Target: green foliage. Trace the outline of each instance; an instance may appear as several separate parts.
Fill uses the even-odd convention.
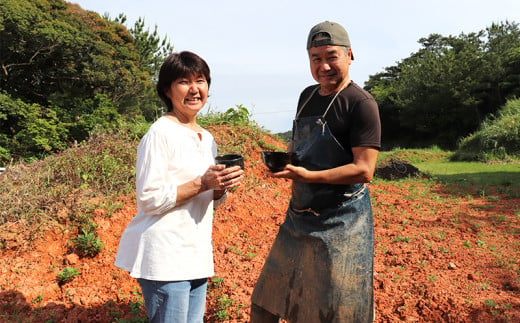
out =
[[[277,133],[276,135],[282,142],[289,143],[292,139],[292,130],[289,130],[289,131],[281,133]]]
[[[145,28],[145,19],[140,17],[129,30],[133,38],[133,42],[135,49],[139,54],[138,66],[140,70],[145,71],[151,76],[152,83],[143,88],[143,93],[145,100],[140,100],[140,111],[147,121],[153,121],[157,118],[161,110],[162,100],[156,95],[155,86],[149,86],[156,83],[161,65],[164,61],[173,51],[173,46],[169,41],[167,37],[160,39],[157,24],[152,32]],[[126,18],[125,14],[120,14],[118,18],[114,19],[114,22],[124,25]]]
[[[126,94],[122,92],[133,88],[125,76],[138,72],[135,68],[137,56],[132,50],[132,43],[128,32],[90,12],[83,11],[79,7],[60,1],[37,0],[33,1],[19,1],[5,0],[2,7],[3,27],[1,37],[3,41],[2,62],[5,71],[1,75],[3,88],[10,94],[27,102],[35,102],[46,106],[52,102],[64,109],[71,108],[66,98],[73,97],[85,99],[93,97],[95,93],[104,93],[117,100],[122,99]],[[137,82],[141,76],[135,75]]]
[[[79,270],[76,268],[67,266],[61,271],[57,274],[57,279],[58,283],[60,286],[71,281],[77,276],[80,274]]]
[[[250,119],[251,115],[247,108],[242,105],[237,105],[234,107],[230,108],[223,113],[217,111],[213,111],[209,109],[206,113],[200,114],[198,118],[198,122],[201,126],[206,127],[210,125],[226,125],[243,126],[247,126],[251,125],[256,126],[256,124]]]
[[[93,98],[84,100],[75,104],[76,108],[84,112],[77,116],[74,121],[70,120],[67,124],[69,131],[69,139],[76,141],[81,141],[86,139],[97,129],[114,130],[118,128],[125,120],[121,114],[117,110],[112,101],[108,99],[106,95],[102,94],[96,94]],[[62,118],[66,120],[67,118]]]
[[[160,101],[155,92],[154,82],[162,60],[173,48],[166,38],[161,41],[156,28],[152,33],[144,28],[144,20],[140,18],[130,30],[121,24],[125,19],[111,21],[93,12],[83,10],[79,6],[60,0],[36,0],[32,1],[2,0],[0,6],[0,60],[2,68],[0,75],[1,92],[0,121],[0,163],[10,159],[38,157],[53,151],[58,151],[66,147],[66,143],[85,140],[96,126],[111,129],[118,125],[120,119],[132,119],[144,117],[148,121],[155,120],[160,110]]]
[[[117,197],[131,193],[135,188],[135,164],[136,148],[139,140],[148,128],[149,124],[138,120],[134,123],[119,125],[119,129],[111,131],[94,131],[92,136],[86,141],[73,146],[60,153],[50,155],[41,160],[35,161],[30,163],[20,162],[7,167],[7,171],[0,176],[0,195],[2,199],[0,206],[0,224],[10,221],[14,222],[24,219],[28,224],[51,220],[63,224],[71,223],[76,226],[87,222],[84,218],[91,215],[96,206],[89,202],[92,196],[98,196],[101,204],[113,204]],[[23,203],[18,202],[23,195]]]
[[[233,300],[229,298],[223,291],[224,283],[223,279],[220,277],[215,277],[210,280],[208,284],[209,300],[210,303],[215,302],[216,311],[211,315],[214,315],[216,321],[225,321],[229,320],[230,316],[229,309],[233,304]]]
[[[156,77],[164,60],[168,56],[173,52],[173,45],[169,42],[167,36],[161,40],[159,34],[157,24],[152,32],[145,28],[145,19],[140,17],[130,29],[130,32],[134,38],[133,42],[137,51],[140,53],[140,57],[139,62],[141,67],[149,72],[152,76]],[[124,24],[124,20],[123,19],[124,15],[121,14],[115,21]]]
[[[218,321],[227,321],[230,317],[229,313],[229,309],[232,305],[233,304],[233,300],[229,298],[225,295],[222,295],[218,302],[218,308],[215,314],[216,317]]]
[[[425,147],[436,144],[445,149],[454,149],[457,140],[476,130],[487,115],[494,113],[510,98],[517,96],[520,89],[520,29],[517,23],[506,23],[496,24],[480,32],[446,37],[434,33],[418,41],[423,46],[415,53],[399,62],[397,66],[387,67],[384,72],[371,76],[365,87],[372,93],[379,105],[383,131],[383,145],[388,149],[396,146],[413,147]]]
[[[64,125],[60,121],[54,108],[46,108],[36,103],[30,104],[26,103],[19,99],[14,99],[5,93],[0,93],[0,148],[0,162],[6,163],[11,158],[26,156],[29,151],[33,155],[38,155],[65,148],[64,141],[67,135],[67,131]]]
[[[210,279],[209,286],[210,289],[220,289],[222,287],[223,283],[223,278],[221,277],[214,277]]]
[[[100,240],[93,228],[86,228],[82,228],[82,233],[78,235],[76,239],[73,240],[75,250],[77,251],[80,256],[85,257],[93,257],[97,255],[104,248],[104,244]]]
[[[486,305],[486,306],[491,308],[495,308],[497,305],[494,300],[489,299],[484,301],[484,305]]]
[[[444,151],[437,146],[432,146],[432,147],[421,149],[407,149],[397,148],[390,151],[382,151],[378,154],[378,158],[377,160],[378,164],[389,162],[391,159],[400,160],[405,162],[414,164],[428,162],[444,161],[448,161],[452,153],[448,151]]]
[[[477,162],[464,162],[442,161],[429,161],[431,162],[417,163],[416,165],[421,171],[430,175],[436,180],[443,183],[470,186],[484,187],[501,185],[505,187],[518,188],[520,185],[520,168],[518,163],[502,164],[495,163],[493,164]]]
[[[453,152],[444,151],[435,146],[428,149],[396,149],[389,151],[384,151],[379,154],[377,163],[377,167],[384,166],[392,159],[400,160],[410,164],[416,167],[431,180],[445,184],[452,185],[470,190],[478,190],[485,191],[492,187],[500,187],[500,189],[506,196],[513,197],[518,197],[520,185],[520,172],[519,161],[507,163],[487,163],[471,161],[471,162],[466,161],[460,162],[452,161]],[[413,180],[418,181],[415,177]]]
[[[516,160],[520,159],[520,99],[508,101],[505,106],[500,109],[496,115],[490,115],[482,124],[479,130],[462,139],[458,145],[458,149],[452,157],[453,160],[480,161],[485,162],[495,160]]]

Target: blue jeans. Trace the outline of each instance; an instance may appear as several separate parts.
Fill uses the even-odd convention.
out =
[[[155,281],[139,278],[138,281],[141,287],[146,309],[150,322],[155,323],[202,323],[205,311],[207,283],[207,278],[185,281]]]

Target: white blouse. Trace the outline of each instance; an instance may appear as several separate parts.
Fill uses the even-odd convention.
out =
[[[136,175],[136,191],[138,211],[123,233],[114,265],[130,272],[131,277],[162,281],[187,280],[210,277],[214,274],[212,243],[213,197],[213,189],[199,194],[186,203],[176,207],[177,186],[204,174],[210,165],[214,164],[217,148],[213,136],[207,131],[203,129],[201,139],[196,132],[162,116],[150,128],[141,140],[137,152]]]

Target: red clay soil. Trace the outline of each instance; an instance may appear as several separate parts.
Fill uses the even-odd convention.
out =
[[[423,181],[391,182],[377,181],[370,186],[375,215],[375,322],[520,322],[520,198],[507,198],[503,193],[496,192],[484,196]],[[39,237],[28,239],[27,228],[23,222],[8,223],[0,227],[2,243],[0,266],[0,322],[130,322],[143,321],[144,313],[137,283],[126,273],[112,265],[121,233],[137,210],[132,196],[121,199],[125,207],[110,215],[101,208],[94,213],[99,238],[104,244],[104,250],[93,258],[81,258],[69,251],[70,239],[76,234],[56,225],[48,224]],[[216,274],[210,281],[206,322],[248,322],[250,297],[257,277],[284,216],[290,194],[290,181],[267,177],[257,147],[247,147],[245,166],[247,176],[243,186],[231,193],[225,204],[215,212],[214,243]],[[80,273],[75,279],[60,286],[56,279],[58,273],[66,267],[76,267]],[[282,148],[283,144],[266,137],[264,142]]]

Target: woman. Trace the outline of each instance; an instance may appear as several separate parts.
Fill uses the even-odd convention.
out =
[[[211,134],[197,124],[197,114],[205,104],[211,80],[209,68],[206,62],[196,54],[186,51],[170,55],[162,65],[157,86],[157,92],[168,108],[167,114],[155,121],[138,145],[136,171],[136,190],[138,211],[122,235],[115,265],[127,271],[138,280],[141,287],[147,312],[151,322],[202,322],[205,310],[207,279],[214,274],[212,247],[211,241],[213,208],[224,201],[227,189],[240,185],[244,172],[238,166],[226,168],[222,165],[214,165],[214,158],[217,154],[216,144]]]

